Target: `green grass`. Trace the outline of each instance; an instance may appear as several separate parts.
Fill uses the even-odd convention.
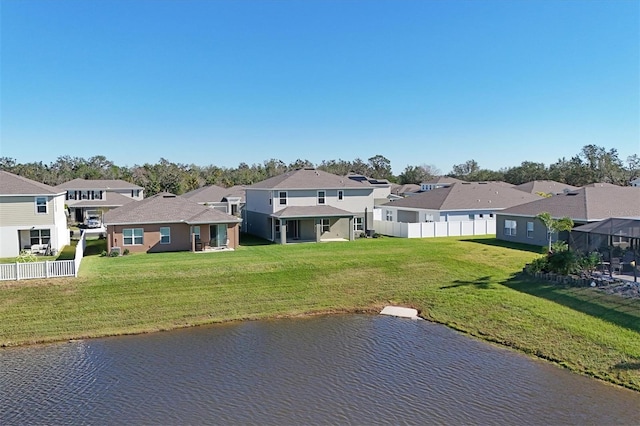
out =
[[[527,246],[506,246],[492,238],[467,239],[409,239],[380,238],[341,243],[270,245],[258,240],[243,240],[243,245],[236,252],[139,254],[114,258],[91,255],[85,257],[78,278],[0,283],[0,345],[6,346],[51,341],[154,331],[215,322],[332,312],[376,312],[388,303],[416,307],[424,318],[441,323],[474,336],[552,361],[570,369],[640,391],[640,300],[623,299],[588,289],[553,286],[517,274],[540,252]],[[104,240],[93,240],[86,252],[98,254],[104,249]]]

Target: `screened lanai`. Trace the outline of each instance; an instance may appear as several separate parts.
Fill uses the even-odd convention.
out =
[[[570,244],[573,249],[584,253],[591,252],[597,252],[611,274],[617,273],[621,275],[628,274],[636,278],[638,274],[638,266],[640,259],[640,218],[610,218],[602,221],[589,223],[572,229],[570,236]]]

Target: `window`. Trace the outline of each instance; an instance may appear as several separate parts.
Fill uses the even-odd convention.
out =
[[[141,228],[135,228],[131,229],[123,229],[123,245],[143,245],[143,238],[144,230]]]
[[[39,214],[47,214],[47,198],[45,197],[36,197],[35,202],[36,200],[36,213]]]
[[[286,205],[287,203],[287,192],[285,191],[280,191],[279,194],[279,204],[282,205]]]
[[[534,222],[527,222],[527,227],[526,234],[527,238],[533,238],[534,226]]]
[[[30,230],[30,245],[45,245],[49,243],[50,239],[50,229],[44,229],[40,230]]]
[[[517,223],[513,220],[505,220],[505,224],[504,233],[505,236],[515,236],[516,234]]]
[[[317,201],[319,205],[324,205],[325,203],[325,191],[318,191],[317,196]]]
[[[425,222],[433,222],[434,220],[434,215],[432,214],[425,214]]]
[[[471,219],[471,221],[475,219],[475,215],[473,214],[469,214],[468,217],[470,221]]]
[[[192,226],[191,229],[190,234],[194,234],[195,236],[195,241],[200,241],[200,226]]]
[[[393,221],[393,211],[389,210],[385,210],[386,214],[385,220],[388,221]]]
[[[480,213],[482,214],[479,214],[479,218],[482,219],[484,218],[484,214]]]
[[[338,192],[337,197],[338,201],[342,201],[344,197],[344,193],[343,190],[338,190]]]
[[[170,227],[160,227],[160,244],[170,244],[171,241],[170,236]]]
[[[326,218],[322,218],[321,221],[322,233],[329,232],[330,230],[330,219]]]
[[[354,231],[363,231],[364,229],[364,218],[362,217],[355,217],[354,220]]]

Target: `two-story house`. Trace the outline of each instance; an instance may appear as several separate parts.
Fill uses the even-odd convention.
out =
[[[114,208],[120,207],[132,201],[138,201],[143,199],[144,195],[144,188],[123,180],[90,180],[77,178],[57,186],[56,189],[60,191],[66,191],[65,200],[69,209],[70,217],[78,223],[82,223],[91,215],[95,214],[101,217],[104,212]]]
[[[225,188],[215,185],[209,185],[193,190],[182,195],[182,197],[192,201],[215,209],[237,217],[242,217],[242,211],[246,202],[245,191],[245,187],[241,185],[236,185],[229,188]]]
[[[282,174],[257,183],[246,188],[245,223],[245,232],[255,235],[268,240],[284,244],[288,241],[310,241],[353,240],[356,234],[366,232],[367,223],[371,223],[374,204],[374,187],[354,180],[311,168],[304,168]]]
[[[24,249],[30,250],[34,246],[39,251],[57,252],[70,243],[70,239],[64,206],[65,202],[65,192],[56,189],[48,185],[0,170],[0,257],[15,257]]]

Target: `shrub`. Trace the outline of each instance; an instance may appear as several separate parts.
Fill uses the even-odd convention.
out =
[[[548,272],[548,262],[547,257],[540,257],[535,259],[531,262],[531,263],[527,265],[526,269],[528,273],[532,274],[542,272]]]
[[[37,257],[32,253],[31,252],[26,250],[22,250],[16,258],[16,262],[19,263],[37,262]]]
[[[123,255],[129,255],[130,253],[129,249],[127,248],[125,248],[124,252],[123,250]]]
[[[117,257],[121,254],[119,252],[114,250],[115,251],[110,251],[112,252],[108,255],[111,257]]]
[[[107,251],[105,250],[103,250],[100,255],[102,257],[106,257],[107,255]]]

